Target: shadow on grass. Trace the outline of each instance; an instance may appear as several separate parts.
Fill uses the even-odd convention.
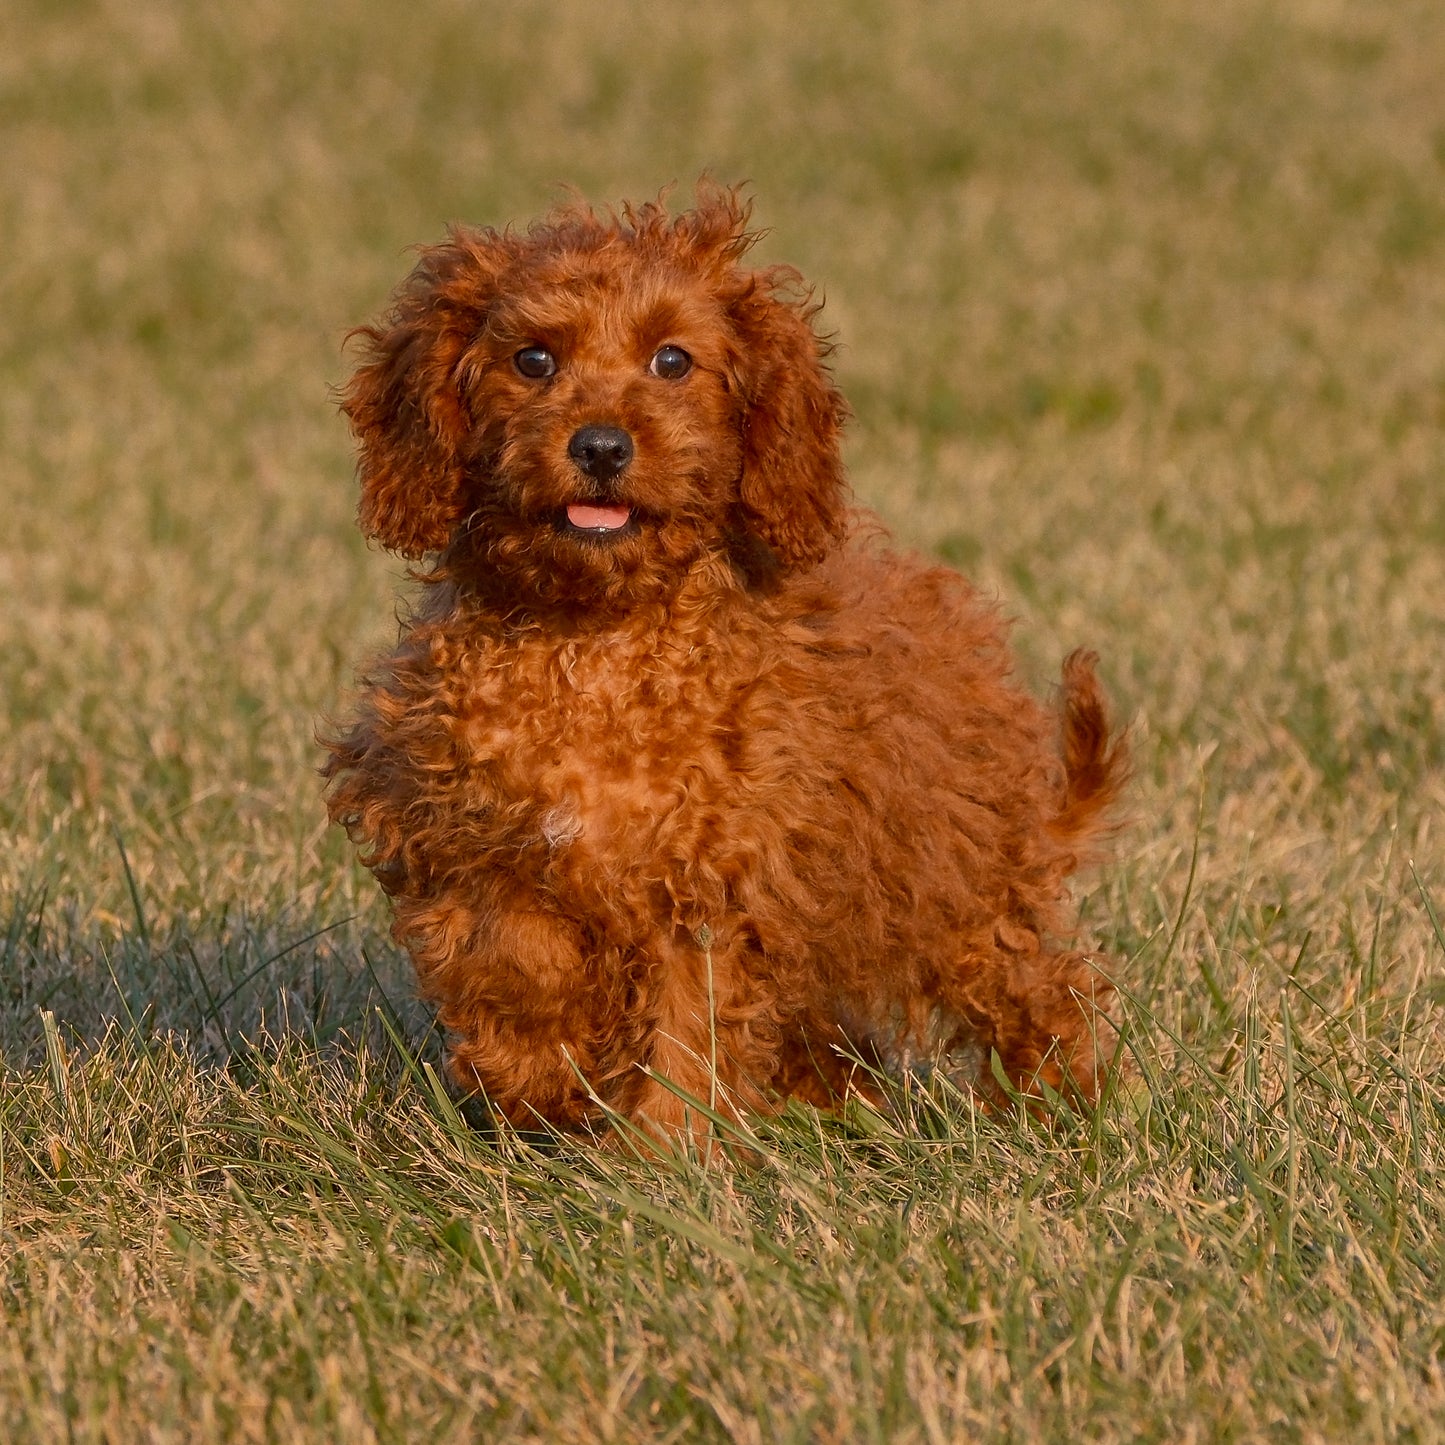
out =
[[[136,928],[110,927],[82,920],[71,909],[51,907],[43,889],[20,895],[0,917],[0,1064],[15,1070],[33,1066],[45,1058],[47,1029],[57,1028],[76,1046],[97,1043],[116,1026],[144,1037],[167,1037],[202,1066],[230,1068],[258,1047],[293,1038],[322,1052],[354,1050],[374,1042],[385,1052],[388,1032],[416,1058],[438,1059],[441,1051],[429,1013],[414,996],[410,964],[386,938],[349,920],[320,920],[300,914],[261,918],[240,910],[226,910],[213,920],[178,919],[160,932],[139,916]]]

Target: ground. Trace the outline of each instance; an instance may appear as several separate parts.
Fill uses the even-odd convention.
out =
[[[1445,840],[1445,12],[1431,2],[1057,0],[698,6],[280,5],[9,2],[0,72],[0,439],[4,467],[0,589],[0,1434],[17,1440],[889,1439],[1434,1439],[1445,1429]],[[765,260],[791,260],[821,287],[854,417],[848,457],[857,490],[908,543],[958,564],[1004,599],[1028,681],[1043,690],[1072,646],[1094,646],[1137,755],[1129,825],[1082,890],[1084,933],[1115,961],[1135,1076],[1089,1118],[982,1118],[938,1082],[884,1115],[827,1122],[802,1109],[758,1131],[762,1167],[735,1175],[487,1140],[455,1114],[374,886],[323,820],[313,731],[368,648],[387,640],[402,571],[355,534],[349,443],[329,392],[347,373],[340,346],[448,221],[526,220],[571,182],[594,199],[646,196],[702,172],[754,182]]]

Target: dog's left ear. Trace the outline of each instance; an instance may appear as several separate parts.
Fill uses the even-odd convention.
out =
[[[847,415],[846,403],[833,385],[824,364],[828,348],[813,330],[812,317],[818,308],[806,298],[796,302],[785,294],[801,287],[801,279],[791,267],[779,266],[751,275],[746,290],[729,308],[741,347],[738,381],[744,405],[742,428],[743,458],[739,502],[744,528],[764,541],[785,570],[796,571],[816,565],[840,542],[846,523],[846,486],[840,454],[840,432]]]
[[[448,242],[423,249],[418,265],[394,297],[391,310],[379,325],[352,332],[362,343],[362,362],[342,393],[341,404],[358,442],[358,474],[362,491],[357,516],[362,532],[388,549],[413,560],[444,547],[464,515],[462,449],[472,426],[457,374],[464,353],[482,325],[501,261],[501,240],[490,232],[456,229]]]

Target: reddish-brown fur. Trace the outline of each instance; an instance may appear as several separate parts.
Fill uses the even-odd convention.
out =
[[[734,192],[703,186],[695,209],[673,218],[656,202],[605,215],[568,204],[524,233],[460,229],[422,256],[381,325],[362,331],[364,359],[343,400],[359,442],[362,529],[405,557],[435,556],[396,650],[372,664],[354,721],[329,741],[330,816],[346,826],[394,904],[395,928],[450,1036],[453,1075],[513,1122],[589,1130],[608,1106],[664,1139],[695,1128],[679,1089],[730,1114],[797,1096],[829,1106],[860,1085],[850,1054],[895,1069],[945,1056],[984,1096],[996,1096],[991,1053],[1017,1088],[1095,1092],[1105,1057],[1097,1002],[1108,990],[1086,956],[1066,946],[1066,880],[1097,837],[1124,770],[1087,654],[1067,659],[1058,713],[1046,712],[1011,681],[1005,622],[958,574],[885,549],[876,524],[848,507],[837,443],[846,408],[828,377],[808,298],[791,268],[745,269],[748,209]],[[567,451],[576,430],[599,425],[627,432],[635,454],[616,478],[587,476]],[[599,540],[559,521],[577,500],[632,506],[637,525]],[[648,370],[661,346],[690,353],[692,371],[670,380]],[[553,377],[522,376],[512,358],[539,345],[556,357]]]

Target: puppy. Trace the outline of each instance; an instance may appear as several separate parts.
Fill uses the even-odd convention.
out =
[[[328,738],[329,807],[393,902],[394,928],[448,1034],[454,1080],[514,1124],[592,1133],[618,1115],[663,1142],[702,1133],[708,1109],[732,1118],[798,1097],[826,1107],[877,1088],[873,1075],[937,1060],[986,1099],[1059,1091],[1092,1098],[1110,1054],[1104,979],[1067,941],[1066,880],[1100,837],[1125,769],[1087,653],[1066,660],[1057,710],[1047,712],[1012,682],[1004,621],[958,574],[888,549],[875,520],[849,507],[838,442],[846,408],[830,378],[810,296],[791,267],[747,268],[749,206],[736,192],[705,185],[683,215],[652,202],[605,214],[569,203],[523,232],[458,228],[422,255],[380,324],[360,330],[361,362],[342,399],[359,445],[360,525],[369,538],[420,563],[421,594],[394,650],[370,665],[353,718]]]

